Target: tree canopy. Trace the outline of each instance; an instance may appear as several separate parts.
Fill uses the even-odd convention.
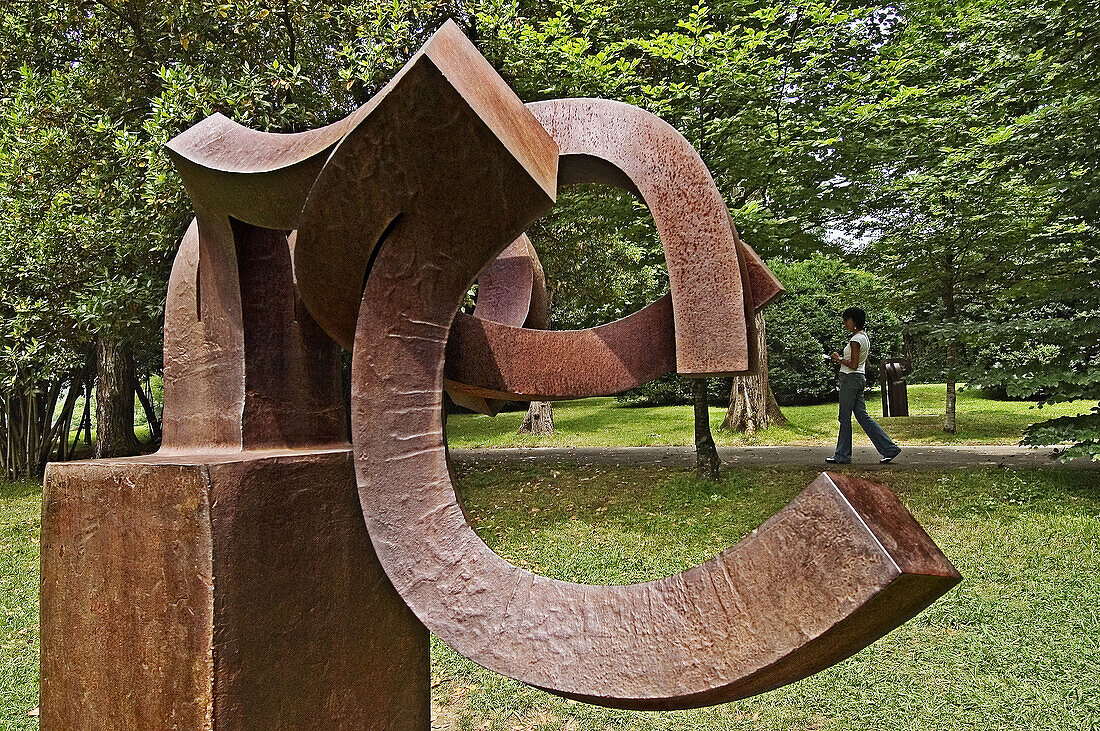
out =
[[[158,372],[163,301],[168,269],[190,213],[182,187],[161,148],[166,140],[216,110],[258,130],[295,132],[339,119],[370,97],[447,17],[454,17],[523,99],[597,95],[643,106],[682,130],[710,167],[743,237],[766,256],[796,263],[824,253],[883,277],[909,342],[920,342],[947,378],[1047,399],[1100,398],[1100,261],[1100,14],[1082,0],[916,0],[902,3],[735,0],[653,2],[649,0],[403,0],[347,3],[189,0],[175,4],[73,0],[7,3],[0,12],[0,387],[4,403],[47,396],[75,383],[97,343],[120,343],[132,351],[139,372]],[[554,327],[588,326],[613,319],[652,299],[667,288],[659,245],[647,210],[627,195],[588,187],[569,191],[531,233],[547,269]],[[1034,428],[1030,440],[1076,439],[1080,450],[1100,457],[1095,415]]]

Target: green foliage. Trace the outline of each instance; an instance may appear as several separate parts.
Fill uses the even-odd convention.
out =
[[[25,300],[4,298],[5,344],[19,354],[33,354],[32,340],[49,338],[63,359],[71,361],[98,336],[126,339],[138,346],[149,370],[159,370],[160,328],[167,275],[181,234],[190,216],[190,204],[161,147],[168,139],[212,112],[219,111],[248,126],[269,131],[290,131],[318,126],[346,114],[355,105],[354,80],[395,70],[425,34],[420,15],[444,9],[441,3],[420,3],[414,8],[368,3],[328,5],[292,1],[276,9],[260,2],[222,3],[200,0],[165,9],[157,3],[128,3],[124,13],[110,4],[34,3],[9,6],[0,17],[0,52],[6,92],[0,98],[0,216],[12,224],[0,229],[0,275],[5,292],[26,290]],[[388,61],[385,70],[364,56],[366,46]],[[33,313],[22,302],[34,300]]]
[[[858,3],[827,4],[804,0],[785,4],[750,1],[704,3],[589,0],[537,3],[510,1],[480,3],[478,13],[483,50],[524,99],[595,95],[633,103],[654,112],[685,134],[711,169],[742,233],[761,253],[800,258],[815,250],[838,250],[827,233],[850,215],[853,201],[862,196],[868,163],[861,131],[849,124],[867,96],[867,77],[889,24],[889,12],[879,5]]]
[[[618,319],[646,306],[668,290],[668,278],[661,247],[652,218],[647,209],[628,193],[603,186],[584,185],[568,187],[559,194],[557,206],[529,230],[532,241],[536,242],[546,278],[550,300],[550,324],[553,329],[574,329],[592,327]]]
[[[1081,456],[1087,456],[1096,461],[1100,461],[1100,403],[1089,413],[1076,416],[1066,416],[1053,419],[1031,426],[1026,430],[1023,443],[1038,446],[1074,442],[1072,446],[1063,453],[1063,458],[1070,459]]]
[[[655,112],[685,134],[710,167],[744,238],[765,255],[795,262],[825,251],[876,273],[888,268],[911,346],[931,354],[953,378],[1051,398],[1100,397],[1100,291],[1094,285],[1100,265],[1100,136],[1100,17],[1084,0],[918,0],[906,3],[736,0],[652,2],[648,0],[408,0],[338,3],[193,0],[168,6],[144,1],[124,3],[11,3],[0,12],[0,282],[0,383],[17,391],[43,389],[77,367],[96,337],[126,338],[136,347],[141,372],[159,371],[161,306],[173,252],[189,216],[187,198],[160,147],[171,136],[216,110],[258,130],[295,131],[334,121],[371,96],[447,16],[454,17],[523,99],[594,95],[631,102]],[[588,188],[563,192],[558,208],[531,230],[551,283],[553,327],[582,327],[610,321],[662,295],[667,287],[660,248],[647,210],[627,196]],[[832,387],[825,368],[810,359],[808,314],[770,332],[784,354],[773,357],[773,386],[788,399],[818,398]]]
[[[1019,396],[1038,395],[1050,400],[1100,397],[1100,293],[1095,284],[1100,275],[1100,166],[1091,152],[1100,144],[1100,127],[1090,121],[1100,114],[1100,64],[1096,64],[1100,34],[1100,15],[1075,0],[950,1],[923,0],[905,5],[899,30],[882,49],[878,99],[868,108],[880,155],[878,194],[866,202],[863,232],[874,237],[873,258],[889,264],[906,299],[910,334],[926,342],[947,344],[945,366],[952,376]],[[1073,423],[1080,423],[1082,439],[1088,439],[1088,421],[1063,421],[1056,429],[1035,431],[1033,435],[1070,436]]]
[[[901,322],[893,304],[894,294],[884,277],[858,269],[832,257],[814,255],[809,260],[792,262],[773,259],[767,263],[788,291],[767,309],[769,373],[772,388],[780,405],[812,403],[836,398],[836,367],[822,358],[822,354],[842,350],[848,338],[840,314],[850,306],[861,306],[868,314],[867,331],[872,344],[867,366],[868,381],[876,384],[879,366],[885,358],[899,355],[901,346]]]
[[[26,429],[27,413],[52,409],[51,398],[70,385],[97,339],[119,342],[135,352],[139,374],[160,372],[164,296],[173,256],[191,213],[189,200],[162,147],[167,140],[206,116],[220,111],[246,126],[283,133],[315,127],[346,115],[404,62],[447,15],[470,18],[444,1],[321,3],[293,1],[276,6],[252,0],[235,3],[193,0],[170,6],[142,1],[124,3],[8,3],[0,12],[0,182],[0,352],[0,444],[9,445],[2,432],[45,436],[49,423]],[[49,443],[31,446],[26,453],[49,453]],[[12,455],[0,448],[5,464]]]
[[[617,399],[633,406],[656,406],[685,405],[693,403],[692,384],[691,380],[672,374],[667,374],[629,391],[616,395]],[[730,378],[709,378],[707,382],[709,404],[718,405],[728,402],[732,385]]]

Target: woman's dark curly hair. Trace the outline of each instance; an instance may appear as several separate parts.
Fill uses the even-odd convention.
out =
[[[851,319],[857,328],[858,329],[864,329],[866,322],[866,312],[862,309],[858,307],[851,307],[842,312],[842,319]]]

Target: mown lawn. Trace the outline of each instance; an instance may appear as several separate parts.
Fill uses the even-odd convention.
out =
[[[805,681],[750,699],[698,711],[655,713],[614,711],[563,700],[484,671],[433,639],[433,696],[439,728],[504,730],[509,729],[829,730],[1100,729],[1100,475],[1094,472],[955,471],[870,472],[865,475],[894,489],[962,573],[965,581],[917,618],[849,660]],[[744,536],[806,486],[816,472],[807,469],[731,470],[720,484],[699,482],[677,471],[658,468],[567,469],[503,466],[460,469],[461,493],[479,531],[490,546],[516,564],[564,580],[598,583],[622,583],[658,578],[694,565]]]
[[[595,398],[554,404],[555,436],[548,438],[516,434],[524,412],[510,412],[491,417],[461,413],[449,417],[447,433],[450,446],[462,448],[525,446],[659,446],[694,445],[693,415],[690,406],[630,407],[612,398]],[[909,387],[910,416],[880,420],[881,406],[877,392],[867,392],[868,410],[898,443],[916,445],[953,444],[1017,444],[1026,425],[1059,416],[1087,413],[1097,402],[1077,401],[1037,408],[1033,402],[999,401],[981,398],[976,391],[959,391],[957,405],[957,434],[943,433],[945,386],[928,384]],[[727,411],[722,407],[711,408],[711,424],[718,446],[757,445],[832,445],[837,435],[837,404],[823,404],[782,409],[790,424],[757,433],[752,439],[719,429]],[[854,429],[856,443],[870,443],[857,425]]]
[[[39,537],[41,502],[41,487],[36,483],[10,483],[0,479],[0,729],[38,728],[37,719],[27,715],[38,703],[38,653]]]
[[[866,475],[894,489],[963,574],[965,581],[916,619],[845,662],[805,681],[750,699],[698,711],[651,713],[613,711],[564,700],[499,677],[465,660],[435,639],[432,646],[434,728],[503,731],[526,729],[799,730],[1100,729],[1100,473],[1053,469],[1033,472],[1004,470],[878,471]],[[480,534],[492,548],[516,564],[550,576],[581,582],[620,583],[658,578],[698,563],[745,535],[807,485],[816,472],[802,468],[729,470],[721,483],[698,482],[681,471],[662,468],[568,468],[468,465],[458,467],[459,490]],[[2,485],[0,494],[0,729],[37,728],[27,711],[37,706],[37,608],[40,489],[35,485]]]

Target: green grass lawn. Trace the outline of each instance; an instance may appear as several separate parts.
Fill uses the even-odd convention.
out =
[[[37,719],[26,714],[38,706],[38,653],[39,537],[41,502],[41,487],[36,483],[8,483],[0,478],[0,729],[38,728]]]
[[[963,574],[964,582],[917,618],[849,660],[805,681],[750,699],[696,711],[657,713],[613,711],[564,700],[499,677],[465,660],[433,638],[433,699],[442,729],[677,729],[919,730],[958,729],[1097,729],[1100,723],[1100,477],[1095,472],[952,471],[870,472],[866,475],[894,489]],[[581,582],[620,583],[659,578],[701,562],[746,534],[805,487],[816,473],[809,469],[733,470],[718,484],[697,481],[678,471],[658,468],[563,469],[501,466],[460,469],[460,492],[479,532],[490,546],[516,564],[552,577]]]
[[[435,639],[432,644],[432,696],[436,728],[499,731],[523,729],[751,730],[840,730],[1100,729],[1100,473],[1053,469],[1039,471],[981,470],[860,472],[894,489],[962,573],[965,581],[917,618],[850,659],[814,677],[758,697],[697,711],[654,713],[613,711],[564,700],[500,677],[465,660]],[[492,548],[516,564],[552,577],[584,582],[619,583],[659,578],[701,562],[745,535],[807,485],[816,472],[802,468],[728,470],[721,483],[698,482],[682,471],[664,468],[571,468],[459,465],[457,486],[481,536]],[[37,706],[37,611],[40,490],[37,485],[0,485],[0,729],[37,728],[27,711]]]
[[[447,432],[449,445],[461,448],[527,446],[637,446],[694,445],[693,413],[690,406],[630,407],[612,398],[595,398],[554,404],[555,436],[548,438],[516,434],[524,412],[502,413],[494,417],[460,413],[449,418]],[[910,416],[880,419],[881,407],[877,392],[868,392],[868,410],[899,444],[923,445],[946,444],[1017,444],[1026,425],[1058,416],[1086,413],[1097,404],[1093,401],[1076,401],[1037,408],[1033,402],[999,401],[981,398],[976,391],[959,391],[957,403],[957,434],[943,433],[945,386],[930,384],[909,387]],[[711,424],[718,446],[759,445],[832,445],[837,435],[837,404],[824,404],[783,408],[790,424],[757,433],[752,439],[720,429],[726,408],[711,408]],[[856,443],[870,444],[857,425],[854,429]]]

